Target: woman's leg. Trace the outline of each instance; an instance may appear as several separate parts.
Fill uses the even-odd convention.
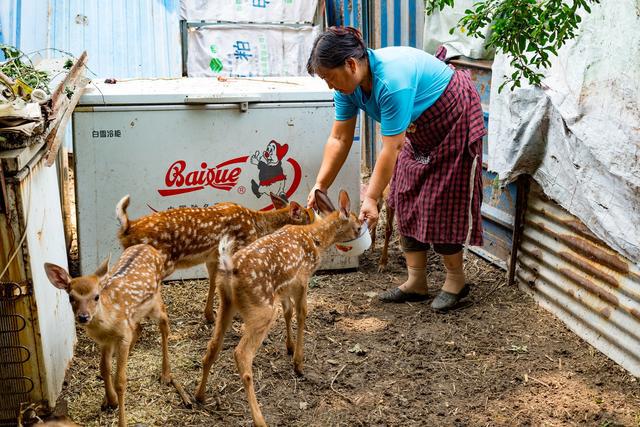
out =
[[[426,299],[428,287],[426,277],[426,252],[430,244],[423,243],[409,237],[401,236],[400,240],[406,262],[408,276],[406,281],[398,287],[386,291],[379,295],[379,299],[384,302],[394,302],[417,301]]]
[[[409,252],[404,252],[404,256],[406,261],[408,277],[406,281],[398,287],[400,290],[406,293],[427,294],[426,265],[426,251],[411,251]]]
[[[463,268],[463,258],[462,245],[458,244],[434,244],[434,250],[442,256],[446,271],[446,277],[442,289],[433,301],[431,305],[434,310],[438,311],[445,312],[455,307],[461,299],[467,296],[469,292],[469,287],[465,284],[465,280]]]
[[[442,256],[446,271],[446,278],[441,290],[454,294],[458,294],[464,286],[465,282],[463,267],[463,256],[462,245],[456,244],[434,244],[434,250]]]

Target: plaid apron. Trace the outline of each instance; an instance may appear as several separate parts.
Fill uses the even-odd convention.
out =
[[[395,165],[388,202],[395,212],[399,233],[425,243],[455,243],[479,246],[483,244],[481,212],[482,194],[482,137],[486,134],[480,98],[467,70],[455,70],[450,82],[438,100],[410,125],[406,132],[406,141]],[[437,55],[442,60],[441,50]]]

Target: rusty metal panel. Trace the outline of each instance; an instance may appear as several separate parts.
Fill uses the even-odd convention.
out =
[[[0,152],[0,160],[3,172],[2,180],[6,186],[7,209],[0,214],[0,331],[0,424],[8,422],[14,425],[21,405],[42,402],[50,406],[54,405],[61,389],[67,367],[72,357],[75,340],[75,326],[72,312],[65,293],[51,286],[42,267],[46,260],[66,267],[67,263],[56,167],[45,167],[43,148],[30,158],[24,156],[30,149],[11,150]]]
[[[517,255],[516,275],[520,287],[532,294],[539,304],[556,315],[574,332],[635,376],[640,376],[640,268],[617,253],[596,237],[575,217],[547,198],[537,184],[532,183],[525,214],[524,229]]]
[[[460,57],[448,61],[457,68],[465,69],[469,71],[472,80],[476,86],[480,96],[484,111],[489,111],[492,70],[492,60],[476,60],[464,57]]]

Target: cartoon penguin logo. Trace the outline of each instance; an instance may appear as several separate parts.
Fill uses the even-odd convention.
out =
[[[285,186],[287,178],[283,171],[282,162],[287,153],[289,148],[287,144],[279,144],[276,140],[271,140],[267,145],[266,149],[261,153],[257,151],[251,156],[250,160],[251,164],[257,165],[259,173],[258,178],[259,182],[251,179],[252,192],[259,198],[264,194],[273,193],[286,199],[285,190]]]

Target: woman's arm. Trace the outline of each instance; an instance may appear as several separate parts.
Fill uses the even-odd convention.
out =
[[[315,190],[318,189],[325,191],[331,186],[344,163],[352,146],[356,124],[357,116],[355,116],[350,119],[343,121],[334,121],[330,135],[325,146],[322,163],[316,179],[316,183],[309,194],[307,204],[310,208],[315,206]]]
[[[378,156],[368,187],[360,212],[359,220],[367,220],[369,226],[373,228],[378,219],[378,215],[377,200],[381,197],[384,190],[390,181],[392,176],[396,161],[400,151],[405,141],[405,132],[395,135],[382,137],[382,149]]]

